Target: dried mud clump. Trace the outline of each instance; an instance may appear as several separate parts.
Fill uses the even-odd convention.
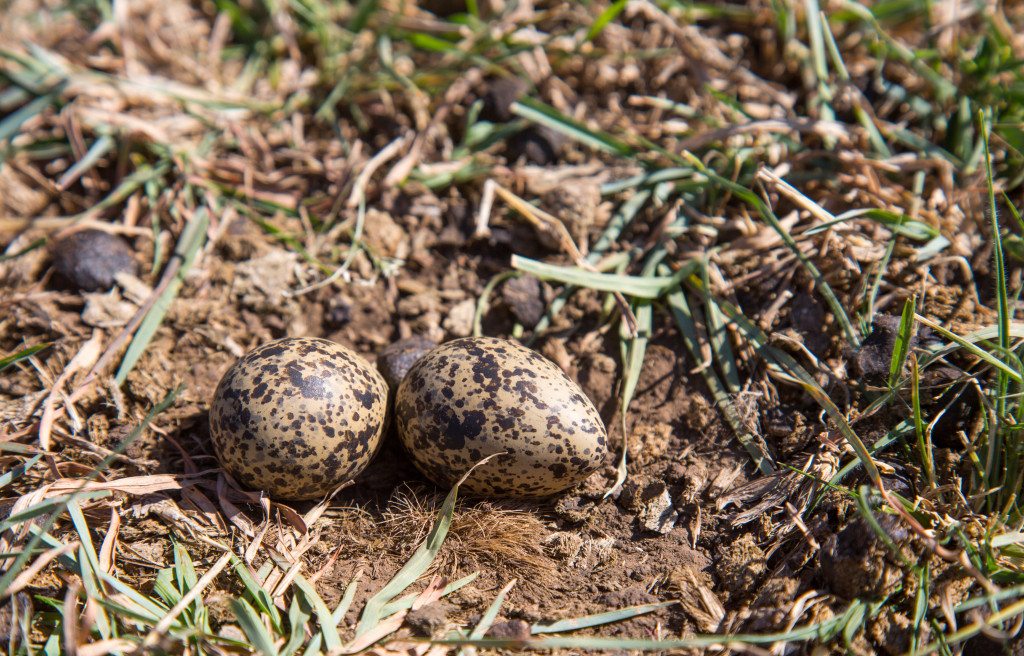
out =
[[[858,517],[839,532],[826,539],[821,549],[818,571],[819,579],[832,591],[843,598],[870,597],[877,598],[885,595],[902,579],[903,573],[898,559],[863,518]],[[878,522],[891,541],[901,548],[909,545],[910,536],[900,519],[890,515],[877,515]]]
[[[717,575],[724,588],[729,594],[730,598],[746,596],[758,586],[767,569],[767,558],[754,535],[747,533],[723,545],[718,564]]]

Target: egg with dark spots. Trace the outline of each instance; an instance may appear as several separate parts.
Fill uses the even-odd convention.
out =
[[[413,462],[422,473],[441,486],[450,486],[475,464],[488,455],[504,453],[475,469],[461,488],[472,494],[495,497],[537,498],[553,495],[582,481],[605,462],[608,453],[606,430],[596,409],[577,384],[567,377],[560,368],[539,354],[516,343],[496,338],[469,337],[442,344],[419,359],[402,380],[395,397],[395,416],[398,433]]]
[[[225,374],[217,387],[209,415],[211,438],[220,463],[240,484],[278,499],[301,500],[322,498],[364,470],[379,448],[387,417],[387,387],[381,375],[357,353],[336,343],[320,338],[283,338],[259,346],[242,357]]]

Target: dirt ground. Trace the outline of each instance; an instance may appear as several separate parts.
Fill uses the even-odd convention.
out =
[[[487,174],[431,188],[423,179],[441,173],[475,99],[491,112],[509,108],[493,73],[469,66],[433,97],[375,89],[361,79],[333,122],[315,121],[311,102],[289,116],[175,100],[196,90],[273,104],[325,86],[302,77],[309,55],[282,30],[282,64],[240,93],[230,88],[241,64],[211,65],[209,46],[238,47],[207,3],[143,2],[122,19],[154,39],[126,42],[90,12],[30,12],[33,3],[13,2],[6,21],[9,48],[29,39],[59,55],[72,76],[63,107],[44,110],[22,128],[36,140],[95,137],[99,125],[111,125],[119,146],[70,183],[58,182],[82,153],[82,144],[51,160],[22,151],[0,165],[0,244],[9,255],[82,224],[123,236],[131,246],[140,274],[105,292],[80,293],[56,274],[48,246],[0,262],[0,354],[47,341],[51,346],[0,375],[0,440],[46,453],[43,461],[4,493],[6,505],[58,478],[76,478],[107,456],[170,390],[184,387],[103,477],[189,475],[187,489],[116,496],[119,526],[113,561],[117,575],[145,590],[173,559],[173,540],[187,546],[201,572],[217,558],[209,539],[246,547],[261,529],[268,544],[294,534],[289,506],[275,504],[267,524],[260,504],[226,487],[209,444],[207,407],[222,373],[245,351],[272,338],[303,335],[330,338],[374,360],[381,347],[412,334],[443,340],[470,334],[478,299],[490,279],[509,270],[512,254],[570,265],[560,242],[497,202],[484,231],[478,225],[484,178],[492,179],[560,219],[581,249],[594,245],[633,189],[601,195],[600,185],[637,175],[638,165],[536,131],[516,134],[477,155]],[[732,330],[744,386],[731,400],[745,426],[786,467],[762,476],[724,419],[695,361],[664,304],[658,303],[637,389],[622,424],[619,316],[603,293],[579,289],[542,332],[532,328],[562,287],[504,282],[494,290],[481,322],[484,335],[522,338],[579,382],[606,420],[613,448],[606,467],[566,494],[536,503],[462,498],[434,570],[451,580],[479,571],[476,581],[409,618],[403,631],[421,635],[472,624],[503,585],[517,578],[498,619],[514,634],[517,620],[544,622],[661,601],[680,602],[645,616],[594,630],[601,635],[656,639],[706,633],[770,633],[821,622],[843,612],[854,599],[891,595],[886,612],[867,619],[848,647],[857,653],[902,654],[910,645],[916,586],[859,515],[849,491],[867,480],[857,472],[832,491],[823,486],[852,455],[811,397],[775,378]],[[729,194],[643,207],[609,251],[639,253],[667,240],[673,258],[711,257],[714,293],[737,304],[785,351],[808,365],[869,445],[899,420],[894,410],[858,417],[873,397],[865,388],[887,375],[894,320],[910,293],[925,294],[924,315],[963,333],[993,323],[992,290],[984,281],[992,260],[981,205],[983,178],[956,185],[945,162],[922,156],[912,167],[882,166],[855,155],[867,136],[846,124],[832,136],[850,147],[841,157],[827,150],[820,126],[786,131],[792,142],[758,133],[734,138],[833,213],[854,207],[901,208],[951,239],[944,257],[919,264],[913,243],[898,241],[877,305],[876,331],[859,349],[849,344],[812,280],[775,234]],[[675,28],[644,2],[630,9],[596,39],[606,56],[533,62],[530,96],[560,106],[607,131],[637,134],[715,161],[704,131],[669,133],[662,111],[627,99],[660,95],[733,125],[736,108],[717,99],[727,93],[748,117],[799,122],[808,113],[808,84],[777,48],[765,2],[742,24],[725,17]],[[358,572],[363,577],[346,625],[353,625],[364,601],[395,574],[430,529],[445,494],[414,470],[392,434],[371,467],[335,499],[294,551],[332,609]],[[210,212],[206,238],[150,344],[120,387],[112,381],[124,344],[90,385],[85,376],[158,285],[178,239],[200,204]],[[866,222],[800,239],[845,308],[856,308],[890,238],[883,226]],[[936,431],[937,467],[954,479],[962,469],[960,439],[976,427],[979,405],[969,394],[925,399],[927,408],[950,407]],[[975,583],[963,570],[937,561],[930,575],[935,606],[962,601]],[[920,472],[905,464],[901,448],[879,456],[889,488],[912,499]],[[172,167],[99,211],[91,211],[131,173],[160,160]],[[773,189],[769,198],[786,225],[802,231],[814,220],[792,197]],[[144,74],[179,87],[134,95],[130,86],[75,75],[97,70],[116,79]],[[236,622],[222,595],[238,592],[220,581],[206,595],[219,631]],[[555,34],[559,20],[589,24],[585,8],[556,4],[537,24]],[[415,147],[424,174],[401,185],[383,178]],[[51,566],[32,583],[31,593],[62,598],[67,581]],[[48,451],[37,441],[50,389],[62,385]],[[99,542],[111,521],[109,502],[85,508]],[[403,54],[395,65],[411,76],[413,65],[452,64],[441,55]],[[629,452],[629,478],[608,498],[624,442]],[[690,227],[665,238],[666,215],[692,212]],[[903,527],[886,528],[915,559],[923,550]],[[897,122],[912,113],[904,106],[878,106],[884,120]],[[398,155],[378,165],[372,158],[398,139]],[[350,256],[348,272],[318,285]],[[910,191],[916,172],[924,170],[923,189]],[[360,220],[362,249],[349,249]],[[366,218],[359,218],[357,193],[365,194]],[[872,75],[866,65],[852,71],[857,80]],[[251,560],[254,571],[267,561],[259,551]],[[844,122],[853,110],[837,100]],[[291,505],[301,515],[314,504]],[[409,9],[409,20],[430,20]]]

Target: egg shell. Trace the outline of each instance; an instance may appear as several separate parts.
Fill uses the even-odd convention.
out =
[[[607,432],[595,407],[578,386],[553,363],[532,350],[506,340],[484,337],[468,337],[442,344],[418,360],[400,384],[395,400],[395,415],[399,436],[416,467],[438,485],[451,486],[472,466],[488,455],[506,452],[476,469],[460,489],[473,494],[497,497],[538,498],[558,493],[581,481],[605,462],[607,454]]]
[[[246,354],[227,371],[218,386],[209,414],[212,443],[221,465],[244,486],[266,492],[273,498],[297,500],[321,498],[364,470],[379,448],[387,417],[387,387],[381,375],[357,353],[329,340],[305,337],[280,339],[260,346]]]

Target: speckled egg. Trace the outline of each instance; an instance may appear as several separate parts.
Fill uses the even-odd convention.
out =
[[[387,387],[380,374],[355,352],[328,340],[316,338],[284,338],[264,344],[246,354],[227,371],[218,386],[209,414],[212,443],[222,466],[242,484],[281,499],[301,500],[321,498],[361,472],[375,455],[385,427],[387,410]]]
[[[474,494],[498,497],[541,497],[555,494],[583,480],[606,460],[606,430],[594,405],[564,372],[540,354],[509,341],[482,337],[469,337],[442,344],[418,360],[401,382],[395,398],[395,416],[399,435],[417,468],[442,487],[454,484],[470,467],[488,455],[506,452],[474,470],[461,489]]]

